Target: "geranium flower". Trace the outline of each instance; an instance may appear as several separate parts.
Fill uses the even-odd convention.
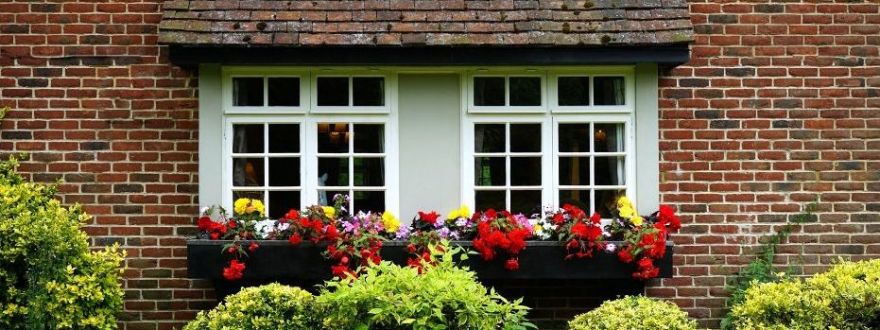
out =
[[[301,237],[298,233],[293,233],[288,240],[290,244],[295,245],[297,245],[301,243],[302,242],[302,238]]]
[[[518,270],[519,268],[519,264],[518,259],[514,258],[511,258],[507,260],[504,267],[505,267],[505,269],[512,271]]]
[[[434,211],[427,213],[420,211],[418,213],[419,218],[423,221],[428,223],[434,226],[437,222],[437,220],[440,216],[440,214]]]
[[[231,259],[228,266],[223,269],[223,276],[226,280],[233,281],[240,280],[243,276],[243,272],[246,268],[245,264],[235,259]]]

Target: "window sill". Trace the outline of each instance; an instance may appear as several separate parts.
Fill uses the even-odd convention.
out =
[[[615,254],[601,253],[591,258],[569,260],[565,260],[565,251],[559,242],[549,241],[527,241],[527,248],[519,255],[520,269],[516,271],[509,271],[503,268],[503,259],[498,259],[488,262],[483,261],[478,255],[470,255],[468,260],[464,262],[470,269],[475,271],[481,280],[500,280],[511,279],[534,280],[633,280],[632,275],[636,267],[635,263],[627,264],[620,262]],[[269,281],[289,282],[298,280],[317,281],[329,279],[331,262],[320,255],[326,245],[315,245],[305,241],[297,246],[292,246],[286,241],[258,241],[260,248],[249,255],[243,280],[260,282]],[[187,257],[189,277],[224,282],[222,275],[226,261],[225,256],[221,254],[222,246],[231,241],[194,239],[187,241]],[[401,241],[391,241],[384,244],[381,254],[384,259],[398,264],[405,265],[408,254],[405,249],[407,242]],[[654,262],[660,271],[659,278],[672,278],[673,244],[669,241],[666,256]],[[473,244],[469,241],[454,241],[453,245],[469,247]],[[619,242],[611,242],[620,246]]]

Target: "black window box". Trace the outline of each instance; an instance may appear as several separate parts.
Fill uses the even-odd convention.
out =
[[[522,251],[519,257],[520,269],[513,272],[503,268],[504,258],[486,262],[478,254],[470,255],[464,265],[475,271],[481,280],[596,280],[600,279],[615,280],[633,280],[632,275],[636,268],[636,262],[627,264],[619,261],[616,254],[601,252],[590,258],[565,260],[566,253],[560,242],[548,241],[528,241],[526,249]],[[304,242],[295,247],[286,241],[257,241],[260,247],[245,260],[246,266],[242,281],[250,283],[257,283],[274,281],[285,282],[299,281],[317,282],[331,278],[330,268],[333,262],[324,258],[321,253],[327,245]],[[188,274],[190,278],[208,279],[217,282],[225,281],[222,272],[228,261],[228,256],[221,253],[223,245],[231,241],[194,239],[187,242]],[[398,241],[385,242],[381,251],[382,258],[404,266],[409,256],[405,248],[408,242]],[[660,270],[659,277],[664,278],[672,277],[673,246],[670,241],[667,245],[667,252],[663,259],[656,260],[655,264]],[[453,245],[469,247],[473,244],[469,241],[453,241]],[[619,246],[621,242],[611,242]]]

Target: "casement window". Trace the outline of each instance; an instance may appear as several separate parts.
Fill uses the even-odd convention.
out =
[[[357,211],[392,211],[407,219],[420,209],[445,211],[464,203],[477,210],[492,208],[533,215],[546,207],[572,203],[609,217],[607,206],[622,192],[634,199],[656,196],[656,71],[652,64],[637,72],[634,67],[532,68],[513,69],[443,68],[421,73],[419,69],[389,69],[229,67],[206,72],[200,79],[200,198],[203,205],[220,204],[229,207],[237,197],[262,198],[271,217],[278,218],[291,208],[330,203],[335,194],[350,195],[350,209]],[[638,124],[648,128],[648,133],[635,129]],[[422,203],[426,199],[437,199],[432,203]],[[657,202],[646,201],[647,208]]]

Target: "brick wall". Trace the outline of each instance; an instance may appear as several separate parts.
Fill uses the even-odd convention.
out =
[[[692,61],[665,74],[660,82],[662,172],[661,187],[663,202],[677,205],[689,218],[682,234],[675,236],[677,277],[661,281],[647,291],[652,295],[672,298],[705,325],[716,325],[723,311],[725,276],[736,271],[738,265],[749,261],[739,254],[751,252],[757,238],[769,232],[807,204],[818,199],[818,221],[802,226],[782,250],[778,262],[800,265],[805,273],[820,271],[837,256],[860,258],[880,258],[880,111],[880,15],[877,2],[850,1],[845,3],[770,3],[763,1],[754,3],[694,1],[689,5],[697,36],[692,49]]]
[[[673,299],[707,326],[715,325],[722,312],[724,276],[734,272],[759,237],[818,197],[818,221],[798,230],[778,261],[797,263],[808,273],[820,270],[836,256],[880,257],[880,56],[880,14],[877,3],[694,3],[690,5],[697,33],[691,62],[661,74],[662,199],[683,211],[688,224],[676,238],[677,278],[651,282],[647,293]],[[204,282],[186,280],[184,236],[192,232],[192,216],[197,213],[196,72],[168,65],[167,49],[156,45],[160,6],[156,1],[72,2],[6,2],[0,3],[0,103],[15,109],[0,124],[0,151],[23,151],[31,153],[23,168],[34,180],[51,182],[62,178],[61,197],[65,203],[82,203],[95,218],[87,229],[97,246],[120,242],[128,252],[125,313],[120,317],[125,329],[170,329],[190,319],[195,311],[211,305],[213,293]],[[578,297],[569,299],[566,291],[537,289],[518,282],[506,292],[545,292],[548,296],[531,298],[541,319],[565,318],[590,304],[590,285],[580,286]]]

